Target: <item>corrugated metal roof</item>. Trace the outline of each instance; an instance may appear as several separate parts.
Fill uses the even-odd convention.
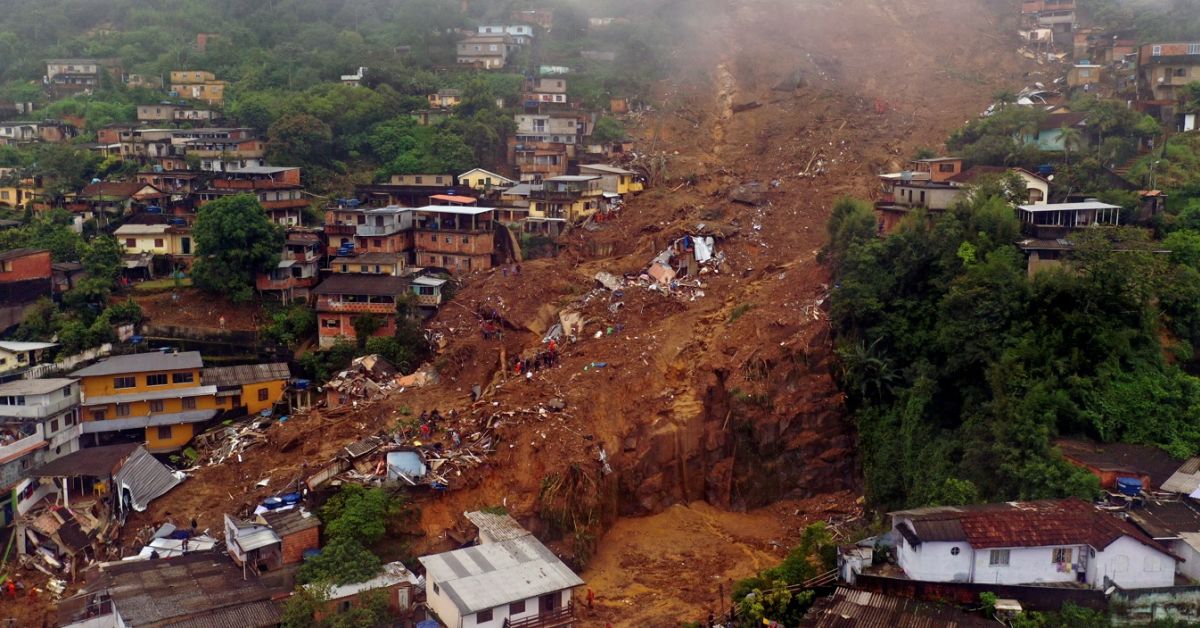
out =
[[[148,503],[154,499],[164,494],[183,481],[182,473],[172,472],[139,445],[114,476],[115,483],[121,488],[128,491],[130,503],[134,509],[140,512],[145,510]]]
[[[1193,457],[1182,464],[1160,487],[1163,491],[1190,495],[1200,487],[1200,457]]]
[[[283,511],[268,511],[260,515],[263,521],[281,538],[321,525],[321,521],[314,513],[297,509]]]
[[[586,170],[591,170],[613,174],[624,175],[634,175],[635,172],[614,166],[603,164],[581,164],[579,167],[581,171]]]
[[[158,371],[165,371],[202,368],[203,364],[201,354],[197,351],[175,353],[153,352],[110,357],[90,366],[71,373],[71,377],[82,377]]]
[[[530,535],[531,533],[525,529],[513,518],[507,514],[495,514],[479,511],[463,513],[465,517],[477,527],[481,535],[486,535],[493,542],[503,541]]]
[[[58,343],[37,342],[1,341],[0,342],[0,350],[4,350],[12,352],[27,351],[52,348],[58,346]]]
[[[461,614],[465,615],[553,592],[565,590],[582,585],[583,581],[536,538],[530,535],[511,540],[472,547],[420,558],[429,580],[438,584],[454,602]]]
[[[202,616],[174,622],[167,622],[162,625],[172,628],[265,628],[279,625],[283,616],[277,603],[269,600],[263,600],[213,611],[205,612]]]
[[[838,587],[832,596],[819,599],[805,616],[801,625],[816,628],[963,628],[996,625],[982,617],[971,614],[949,605],[926,603],[911,599],[858,590],[847,587]]]
[[[204,384],[220,387],[237,386],[263,382],[281,380],[286,381],[291,378],[290,370],[287,363],[269,363],[265,364],[244,365],[223,367],[211,367],[203,369],[201,373],[201,379]]]
[[[330,589],[328,598],[332,601],[337,600],[368,591],[393,586],[400,583],[407,582],[415,586],[418,582],[418,578],[400,562],[398,561],[385,564],[379,575],[367,581],[334,586]]]
[[[233,540],[242,551],[247,552],[274,544],[280,543],[280,539],[273,530],[268,527],[256,525],[254,529],[251,529],[244,532],[240,531],[237,537]]]
[[[320,283],[312,292],[317,295],[357,295],[380,296],[396,296],[406,292],[410,283],[407,278],[384,275],[333,274]]]
[[[1067,203],[1040,205],[1020,205],[1019,209],[1030,212],[1067,211],[1100,210],[1111,210],[1122,209],[1117,206],[1095,201],[1090,201],[1086,202]]]

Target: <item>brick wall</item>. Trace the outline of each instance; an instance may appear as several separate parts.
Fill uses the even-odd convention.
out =
[[[49,279],[51,275],[51,259],[49,251],[36,251],[31,253],[0,262],[0,283],[9,283],[37,279]]]
[[[292,534],[282,539],[282,561],[284,565],[302,562],[303,552],[309,549],[316,549],[320,547],[319,540],[319,527],[315,526],[306,530]]]

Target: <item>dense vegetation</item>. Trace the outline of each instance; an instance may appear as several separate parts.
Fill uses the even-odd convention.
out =
[[[1140,42],[1163,41],[1191,41],[1200,31],[1200,15],[1195,10],[1195,4],[1190,0],[1079,0],[1078,6],[1091,16],[1093,24],[1114,30],[1136,30]]]
[[[1011,207],[1001,199],[976,195],[976,201],[939,216],[916,216],[887,238],[878,238],[870,206],[849,199],[838,203],[830,220],[828,258],[837,278],[830,305],[842,367],[840,380],[857,423],[869,499],[880,507],[960,503],[1095,494],[1095,478],[1063,461],[1052,445],[1058,435],[1081,435],[1101,440],[1156,444],[1183,458],[1200,450],[1200,429],[1193,420],[1200,408],[1200,380],[1193,376],[1200,284],[1194,246],[1169,257],[1149,253],[1144,231],[1129,229],[1079,231],[1073,265],[1028,275],[1024,257],[1014,244],[1020,231]],[[1174,237],[1191,245],[1200,233],[1178,228]]]

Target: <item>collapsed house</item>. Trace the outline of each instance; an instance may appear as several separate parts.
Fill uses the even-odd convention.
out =
[[[324,386],[326,398],[326,407],[332,409],[348,405],[357,406],[361,403],[374,401],[396,387],[394,379],[399,371],[384,358],[374,354],[355,358],[348,369],[340,372]]]

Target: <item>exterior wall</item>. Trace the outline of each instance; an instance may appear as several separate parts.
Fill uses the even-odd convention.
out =
[[[390,179],[390,185],[420,186],[439,187],[455,186],[455,177],[451,175],[444,175],[424,174],[414,175],[410,174],[408,175],[392,175]]]
[[[474,189],[480,189],[493,186],[502,186],[510,184],[507,180],[499,179],[492,176],[481,173],[472,173],[460,179],[461,184]]]
[[[125,248],[127,253],[140,253],[147,252],[157,255],[191,255],[195,252],[191,244],[191,234],[167,233],[160,234],[141,234],[133,235],[119,234],[115,236]],[[184,247],[185,242],[188,246]]]
[[[282,400],[286,386],[286,380],[274,380],[272,381],[243,385],[241,394],[243,405],[245,405],[249,414],[256,414],[261,411],[272,407],[277,403]],[[266,391],[267,397],[264,401],[260,399],[261,391]]]
[[[1095,558],[1089,561],[1089,580],[1095,588],[1102,588],[1104,577],[1111,579],[1119,586],[1126,589],[1136,588],[1167,587],[1174,584],[1175,562],[1171,557],[1127,537],[1122,537],[1101,551],[1097,550]]]
[[[150,453],[173,451],[183,447],[195,436],[195,424],[177,424],[169,426],[162,426],[163,431],[170,430],[170,436],[166,438],[160,437],[158,426],[145,429],[146,448]]]
[[[991,549],[1006,549],[994,548],[976,551],[974,558],[974,583],[1019,584],[1069,582],[1074,582],[1078,579],[1074,570],[1060,571],[1057,564],[1052,562],[1054,547],[1035,547],[1031,548],[1007,548],[1009,552],[1009,565],[989,565]],[[1085,546],[1062,546],[1072,550],[1072,560],[1077,563],[1080,559],[1080,552],[1087,552],[1089,548]]]
[[[134,395],[166,390],[181,390],[201,386],[200,369],[181,369],[151,373],[141,373],[130,375],[93,376],[82,378],[83,406],[81,413],[82,423],[97,422],[95,412],[104,412],[101,421],[200,410],[215,410],[220,408],[214,394],[192,395],[186,397],[195,401],[195,408],[186,408],[182,397],[162,399],[162,409],[151,413],[149,400],[132,400],[128,402],[128,412],[119,416],[117,403],[89,404],[86,399],[101,396],[118,395]],[[194,436],[194,424],[178,424],[169,426],[160,426],[152,426],[144,429],[148,452],[172,451],[184,445]],[[133,388],[115,389],[114,378],[131,375],[136,382]],[[161,386],[148,386],[147,376],[160,373],[168,374],[168,383]],[[192,373],[192,382],[174,383],[172,376],[177,373]]]
[[[292,534],[282,539],[282,561],[284,565],[302,562],[304,550],[315,549],[320,548],[319,537],[319,527],[314,527]]]
[[[1177,569],[1178,572],[1194,581],[1200,581],[1200,552],[1182,540],[1175,540],[1170,542],[1169,547],[1172,553],[1184,559],[1184,562],[1178,564]]]
[[[49,251],[38,251],[29,254],[0,262],[0,283],[9,283],[37,279],[45,279],[51,277],[51,260]]]
[[[332,268],[335,273],[344,274],[378,274],[396,276],[400,276],[404,267],[403,262],[398,260],[397,264],[382,263],[378,264],[372,263],[371,264],[345,260],[340,260],[333,263]]]
[[[358,312],[318,312],[319,347],[328,348],[333,346],[340,340],[353,342],[357,339],[353,325],[353,319],[362,314]],[[394,305],[388,303],[388,307],[392,308],[392,313],[371,312],[383,319],[384,324],[375,332],[374,337],[392,336],[395,332],[395,322]]]
[[[897,547],[897,561],[911,579],[941,582],[971,582],[974,551],[967,543],[927,542],[915,547],[903,540]],[[956,548],[959,552],[956,556],[951,551]]]
[[[948,210],[962,197],[963,192],[960,188],[946,187],[935,187],[907,186],[899,184],[894,187],[895,200],[897,204],[913,207],[919,206],[934,210]]]
[[[1102,79],[1103,67],[1098,66],[1074,66],[1068,72],[1068,77],[1067,82],[1069,87],[1077,87],[1085,85],[1091,85],[1100,83]]]

